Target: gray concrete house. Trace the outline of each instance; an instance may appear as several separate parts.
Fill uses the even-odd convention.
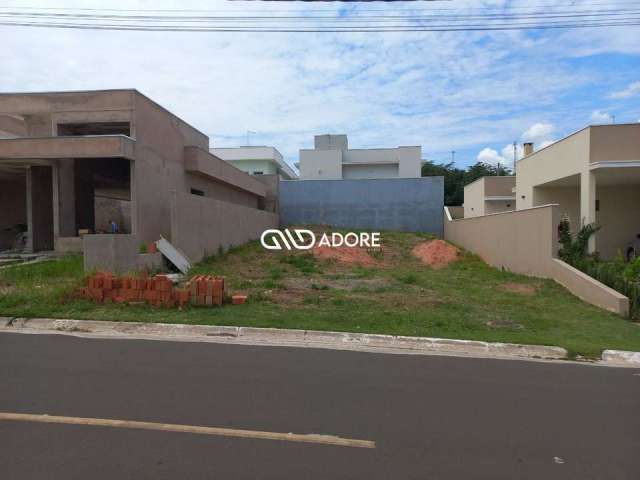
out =
[[[137,91],[126,89],[98,91],[0,94],[0,251],[19,248],[29,251],[85,252],[85,257],[118,259],[123,268],[134,262],[140,244],[165,237],[195,261],[218,248],[240,243],[259,236],[263,229],[278,225],[278,215],[265,210],[267,191],[266,185],[211,154],[207,136]],[[119,234],[112,234],[111,220],[118,224]],[[22,230],[24,245],[19,245]]]

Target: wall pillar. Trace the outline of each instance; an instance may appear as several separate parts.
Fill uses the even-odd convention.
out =
[[[61,159],[59,162],[57,180],[58,210],[57,223],[60,237],[73,237],[77,236],[77,232],[75,222],[76,218],[75,209],[75,186],[74,159]]]
[[[595,175],[592,171],[581,172],[580,191],[580,212],[581,224],[578,229],[582,226],[596,222],[596,180]],[[594,253],[596,250],[596,238],[594,234],[589,240],[588,249],[588,253]]]
[[[75,225],[76,229],[89,229],[92,233],[95,229],[95,201],[94,186],[92,162],[88,160],[75,161],[74,170],[74,175]],[[75,230],[73,237],[78,235],[77,230]]]
[[[47,251],[54,250],[53,208],[53,184],[52,167],[48,166],[32,166],[27,169],[27,217],[28,233],[26,249],[28,252]]]

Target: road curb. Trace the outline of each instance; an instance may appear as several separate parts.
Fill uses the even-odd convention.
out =
[[[640,367],[640,352],[627,351],[615,350],[604,350],[602,356],[602,361],[608,364],[617,365],[636,366]]]
[[[183,339],[199,341],[328,348],[339,349],[376,351],[392,353],[450,354],[455,355],[505,358],[566,359],[568,354],[564,348],[551,346],[526,345],[503,343],[491,343],[480,341],[341,332],[247,327],[195,325],[60,319],[0,317],[0,331],[8,331],[30,333],[46,332],[117,337],[137,337],[159,339]]]

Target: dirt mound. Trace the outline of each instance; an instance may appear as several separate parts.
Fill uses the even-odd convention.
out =
[[[456,247],[442,240],[437,239],[423,242],[415,246],[412,251],[413,255],[418,258],[424,263],[435,269],[446,267],[450,263],[457,260],[459,251]]]
[[[332,259],[338,262],[348,264],[359,264],[363,266],[373,266],[377,264],[377,262],[365,249],[357,247],[335,247],[319,246],[312,249],[313,254],[318,258],[327,259]]]
[[[510,283],[506,283],[501,285],[500,284],[500,288],[504,290],[521,294],[531,296],[536,294],[537,290],[536,286],[526,284]]]

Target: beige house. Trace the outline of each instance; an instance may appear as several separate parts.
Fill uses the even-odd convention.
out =
[[[539,151],[527,155],[517,163],[517,179],[516,190],[518,210],[554,203],[559,204],[561,214],[569,218],[573,231],[585,224],[596,223],[602,227],[590,244],[590,251],[598,251],[603,258],[612,258],[620,251],[625,251],[640,231],[640,124],[621,124],[615,125],[589,126]]]
[[[603,228],[593,237],[589,247],[591,252],[598,251],[602,258],[611,259],[620,251],[624,252],[633,242],[640,230],[640,124],[621,124],[613,125],[589,126],[534,153],[532,144],[524,144],[524,157],[516,163],[515,192],[515,210],[523,210],[550,204],[558,204],[561,216],[568,218],[574,233],[584,224],[595,223]],[[507,181],[500,179],[513,177],[485,177],[465,187],[465,199],[464,204],[465,218],[507,211],[514,194],[509,195]],[[496,200],[501,195],[509,196],[509,200]]]
[[[515,188],[516,182],[515,176],[494,176],[490,177],[482,177],[464,187],[464,218],[480,216],[494,213],[515,210],[516,206]]]

